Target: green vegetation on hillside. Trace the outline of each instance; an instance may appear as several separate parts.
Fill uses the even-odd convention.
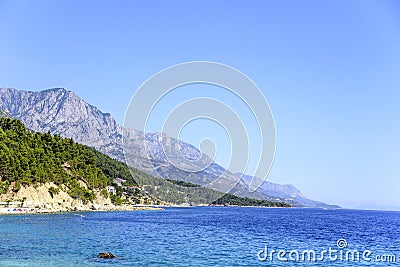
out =
[[[239,197],[232,194],[226,194],[211,203],[211,205],[216,205],[239,206],[252,206],[275,207],[289,207],[291,206],[287,203],[283,202],[273,202],[265,200],[251,199],[252,198],[243,197]],[[193,187],[198,187],[200,186],[189,182],[174,180],[167,180],[170,182],[179,186],[192,188]],[[205,188],[203,188],[203,190],[207,190],[211,192],[213,192],[213,190]]]
[[[184,187],[200,187],[200,185],[194,184],[189,182],[178,180],[165,179],[168,181],[176,185]]]
[[[67,190],[71,197],[81,199],[86,202],[95,198],[94,190],[98,189],[104,197],[109,195],[105,187],[109,185],[114,185],[117,191],[115,195],[111,193],[110,197],[115,204],[120,204],[124,201],[130,203],[159,203],[160,200],[176,204],[190,203],[195,205],[208,203],[208,200],[218,199],[211,204],[220,205],[261,206],[285,207],[290,206],[285,203],[239,197],[229,194],[224,195],[216,191],[187,182],[174,180],[166,180],[152,176],[107,156],[90,147],[76,143],[72,140],[48,133],[36,133],[29,131],[19,120],[8,118],[0,118],[0,194],[7,192],[12,184],[12,190],[17,193],[23,185],[37,185],[42,183],[51,182]],[[125,180],[122,187],[117,186],[113,181],[117,177]],[[49,193],[56,196],[59,192],[59,188],[49,187]],[[138,183],[145,189],[144,193],[138,186]],[[82,182],[87,185],[87,188],[83,186]]]
[[[275,207],[288,207],[292,206],[287,203],[283,202],[273,202],[265,200],[251,199],[252,198],[243,197],[239,197],[232,194],[227,194],[212,203],[212,205],[224,205],[245,206],[254,206]]]
[[[120,177],[126,179],[134,183],[130,175],[129,170],[126,165],[100,153],[92,148],[76,143],[71,139],[63,138],[57,135],[52,136],[50,133],[33,133],[27,130],[21,122],[15,119],[5,118],[0,118],[0,193],[5,193],[11,184],[13,184],[13,190],[17,192],[22,185],[32,185],[48,182],[52,182],[58,185],[66,185],[69,190],[69,194],[74,198],[79,198],[85,201],[94,199],[93,189],[101,189],[112,183],[113,178]],[[79,181],[83,181],[89,188],[84,188]],[[57,194],[54,190],[50,193]]]
[[[107,178],[111,179],[120,178],[126,180],[126,185],[137,185],[137,184],[133,179],[130,171],[127,165],[115,159],[111,158],[108,156],[103,154],[95,149],[90,147],[85,147],[89,150],[94,154],[96,165],[99,169],[101,169],[104,174]],[[142,173],[139,174],[142,175]]]

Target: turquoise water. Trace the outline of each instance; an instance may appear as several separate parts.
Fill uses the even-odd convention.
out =
[[[220,207],[197,207],[195,208],[168,208],[162,211],[106,212],[71,213],[40,215],[8,215],[0,216],[0,266],[228,266],[397,266],[400,261],[400,212],[299,209],[230,208]],[[341,250],[371,250],[373,261],[337,261],[328,260],[311,262],[305,261],[279,261],[276,254],[262,262],[256,255],[267,246],[269,254],[271,249],[298,250],[312,249],[317,252],[330,247],[338,249],[337,240],[343,238],[349,245]],[[375,256],[396,255],[396,262],[377,263]],[[109,251],[117,255],[118,259],[96,259],[97,253]]]

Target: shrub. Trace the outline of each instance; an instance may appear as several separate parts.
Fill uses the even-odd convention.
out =
[[[56,188],[52,186],[52,187],[49,188],[48,191],[53,199],[54,195],[57,195],[59,192],[60,191],[59,188]]]

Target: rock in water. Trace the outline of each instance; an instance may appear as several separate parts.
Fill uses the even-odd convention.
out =
[[[108,259],[112,258],[116,258],[116,256],[109,252],[105,252],[103,253],[99,253],[98,256],[100,258]]]

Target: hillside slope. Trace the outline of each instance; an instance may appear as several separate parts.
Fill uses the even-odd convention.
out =
[[[7,118],[0,118],[0,201],[9,201],[13,202],[22,200],[37,205],[41,208],[59,211],[75,209],[88,209],[93,206],[103,209],[112,208],[110,198],[117,204],[136,204],[140,203],[151,204],[171,203],[176,204],[208,204],[224,195],[203,187],[190,188],[186,186],[174,186],[174,184],[163,179],[157,178],[134,168],[128,169],[127,165],[105,155],[88,146],[75,143],[72,139],[62,138],[57,135],[53,136],[49,133],[40,133],[28,131],[19,120]],[[281,202],[258,201],[231,196],[227,199],[221,199],[218,203],[234,205],[244,205],[249,204],[263,206],[288,206],[288,204]],[[154,182],[146,185],[146,189],[137,186],[136,181]],[[115,193],[109,194],[105,188],[108,185],[112,185],[116,189]],[[146,192],[147,190],[153,192],[150,197]]]
[[[100,203],[111,204],[108,193],[105,187],[113,183],[113,178],[121,177],[135,184],[126,165],[99,153],[92,148],[76,143],[71,139],[62,138],[57,135],[53,136],[49,133],[35,133],[27,130],[21,122],[15,119],[5,118],[0,118],[0,195],[2,200],[8,200],[12,201],[28,193],[28,201],[38,201],[42,199],[49,200],[48,195],[56,201],[61,196],[60,202],[63,208],[70,208],[75,205],[89,205],[90,203],[100,205]],[[42,186],[47,187],[48,193],[44,192]]]

